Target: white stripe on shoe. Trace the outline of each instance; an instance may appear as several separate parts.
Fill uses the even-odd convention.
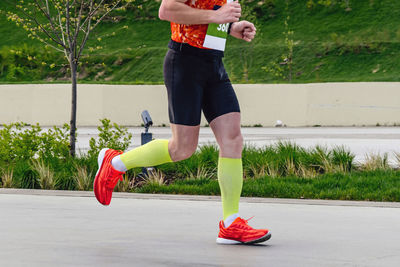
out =
[[[99,152],[98,159],[98,169],[96,173],[96,177],[95,175],[96,178],[101,168],[105,155],[106,151],[110,148],[104,148]]]
[[[218,237],[216,240],[216,243],[221,244],[232,245],[237,244],[241,244],[242,242],[234,240],[221,238]]]

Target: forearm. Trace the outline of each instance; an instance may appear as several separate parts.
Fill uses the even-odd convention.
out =
[[[185,0],[163,0],[159,10],[159,17],[161,20],[165,20],[180,24],[207,24],[215,22],[215,10],[208,10],[193,8],[185,4]]]

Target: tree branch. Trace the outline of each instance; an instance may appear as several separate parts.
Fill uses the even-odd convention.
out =
[[[48,20],[50,24],[52,31],[52,32],[61,44],[62,43],[64,44],[62,45],[66,45],[62,41],[58,34],[58,33],[53,23],[53,21],[51,17],[50,11],[48,3],[48,0],[46,0],[46,4],[47,14],[46,12],[40,5],[37,0],[35,0],[35,3],[38,8],[45,16]],[[44,5],[43,1],[41,1],[43,5]]]
[[[84,5],[83,6],[84,1],[82,0],[81,1],[81,6],[79,12],[78,19],[75,30],[74,39],[74,41],[77,45],[77,40],[79,32],[80,24],[82,17],[82,13]],[[75,48],[75,53],[74,55],[76,59],[77,56],[77,51]]]
[[[87,32],[85,36],[84,40],[83,40],[79,50],[79,53],[77,58],[79,59],[90,33],[104,18],[107,15],[113,10],[114,10],[116,6],[118,6],[121,1],[122,0],[118,0],[110,10],[109,10],[103,14],[103,16],[99,19],[98,19],[93,27],[90,26],[91,22],[91,20],[89,20],[87,30]],[[94,14],[95,11],[91,13]],[[96,11],[98,8],[97,6]],[[101,4],[103,1],[100,3]],[[93,0],[92,1],[93,3]]]
[[[64,44],[58,41],[51,36],[48,32],[42,25],[42,24],[37,21],[36,18],[35,18],[31,16],[22,9],[20,9],[24,15],[36,23],[37,26],[42,30],[44,34],[48,37],[54,42],[57,44],[61,45],[62,47],[66,48]]]
[[[83,23],[82,23],[81,27],[83,28],[86,23],[93,18],[93,17],[104,1],[105,0],[102,0],[99,4],[94,10],[90,9],[90,10],[87,17]],[[93,6],[93,0],[91,0],[91,6]]]
[[[63,27],[61,19],[61,13],[59,9],[57,9],[58,14],[58,18],[61,32],[61,36],[63,41],[64,44],[65,42],[64,27]],[[67,49],[65,47],[64,49],[64,53],[69,63],[70,59],[67,53]]]
[[[60,52],[65,53],[65,48],[63,49],[61,49],[49,43],[43,39],[35,33],[36,34],[32,34],[35,35],[37,37],[39,41],[46,44],[47,45]]]
[[[93,27],[91,28],[93,29],[103,20],[105,16],[109,14],[111,11],[115,9],[117,5],[121,2],[121,0],[117,0],[119,1],[115,3],[115,4],[110,10],[103,14],[103,16],[99,19],[97,21]]]
[[[70,7],[69,4],[69,0],[67,0],[66,3],[66,29],[67,41],[68,39],[70,53],[73,53],[72,41],[71,37],[70,26],[70,15],[69,11]]]
[[[83,39],[79,49],[78,56],[76,57],[78,61],[81,55],[85,45],[87,41],[91,31],[91,20],[89,20],[87,26],[87,30],[86,30],[84,39]],[[93,0],[91,0],[90,5],[89,14],[92,11],[93,7]]]

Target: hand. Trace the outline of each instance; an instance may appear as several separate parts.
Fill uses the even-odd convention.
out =
[[[214,13],[214,22],[218,24],[221,24],[234,22],[238,22],[241,15],[241,7],[238,1],[236,1],[225,4],[217,10]]]
[[[246,21],[239,21],[241,22],[236,22],[231,25],[231,29],[230,34],[231,35],[236,38],[244,40],[248,42],[251,42],[254,38],[256,34],[256,29],[253,23]]]

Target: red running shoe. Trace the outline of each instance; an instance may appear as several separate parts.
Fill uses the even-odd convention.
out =
[[[224,222],[220,220],[219,226],[220,230],[216,242],[219,244],[253,244],[263,242],[269,240],[271,237],[271,233],[266,229],[254,229],[248,225],[248,221],[238,217],[229,227],[225,228],[224,226]]]
[[[113,190],[119,180],[122,180],[124,172],[121,172],[117,170],[111,165],[111,161],[114,157],[123,153],[122,151],[118,151],[111,149],[105,148],[100,151],[98,158],[98,164],[99,168],[96,174],[93,187],[94,187],[94,192],[97,199],[101,204],[105,205],[109,205],[111,201],[112,195]]]

